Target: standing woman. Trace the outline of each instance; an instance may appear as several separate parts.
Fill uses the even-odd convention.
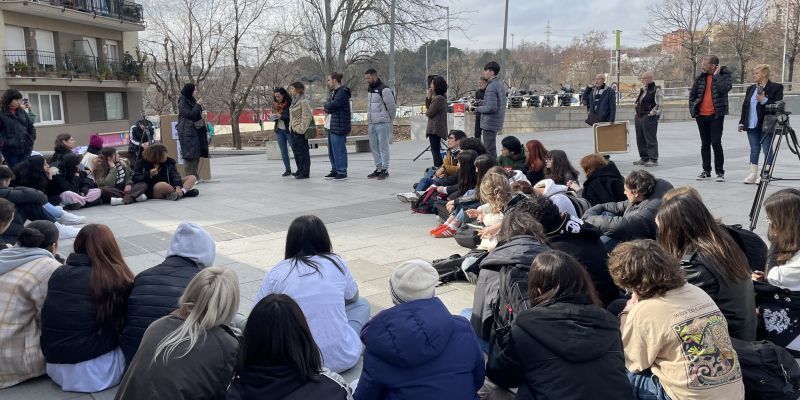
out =
[[[48,282],[47,294],[42,311],[42,325],[41,346],[47,365],[47,374],[62,390],[89,393],[101,391],[120,383],[125,367],[125,359],[119,344],[119,334],[125,322],[127,300],[134,276],[126,264],[112,231],[106,225],[90,224],[81,229],[74,242],[74,252],[68,256],[66,263],[54,272]]]
[[[297,170],[295,174],[295,179],[308,179],[310,175],[310,155],[308,145],[308,137],[306,137],[306,133],[313,121],[312,111],[309,100],[304,95],[305,88],[304,84],[298,81],[291,84],[289,89],[292,99],[292,103],[290,109],[290,129],[292,137],[292,148],[297,166]]]
[[[274,130],[280,151],[282,160],[286,171],[282,174],[283,178],[292,174],[290,166],[289,153],[289,147],[292,142],[292,138],[289,132],[290,120],[290,106],[292,100],[285,88],[279,87],[274,91],[273,95],[272,118],[275,118]]]
[[[178,106],[179,110],[177,128],[179,138],[181,155],[185,163],[185,175],[198,177],[198,163],[200,157],[208,158],[209,154],[207,133],[207,129],[202,115],[203,109],[196,99],[197,91],[195,84],[187,82],[181,91],[181,96]]]
[[[126,204],[130,204],[136,201],[146,201],[148,197],[144,194],[147,190],[147,184],[143,182],[133,184],[133,171],[127,163],[127,159],[122,160],[114,147],[108,147],[102,149],[99,155],[95,160],[94,172],[95,180],[101,191],[101,197],[105,203],[110,203],[112,206]]]
[[[431,152],[435,169],[439,168],[443,165],[443,161],[441,153],[441,139],[447,139],[448,134],[447,111],[447,102],[446,95],[448,87],[446,80],[440,76],[435,76],[430,82],[426,99],[426,115],[428,119],[426,131],[426,137],[429,139]]]
[[[57,135],[54,145],[54,152],[50,159],[47,163],[51,166],[60,167],[62,158],[67,154],[71,154],[74,148],[75,148],[76,140],[73,136],[67,133],[64,133]]]
[[[7,89],[0,98],[0,151],[5,159],[6,165],[12,168],[26,159],[31,154],[36,137],[36,132],[33,121],[28,114],[21,106],[22,93],[15,89]]]
[[[772,141],[772,131],[764,132],[764,124],[765,106],[783,100],[783,85],[769,80],[771,68],[768,64],[760,64],[753,68],[753,78],[755,83],[748,88],[744,97],[741,115],[738,127],[739,132],[746,131],[750,147],[750,173],[742,183],[749,184],[757,183],[759,152],[763,149],[766,165],[771,166],[774,154],[767,154]]]
[[[188,175],[182,178],[177,170],[176,161],[169,157],[166,147],[161,144],[154,144],[144,151],[143,156],[134,167],[134,172],[133,180],[134,184],[143,183],[147,184],[146,197],[157,199],[165,199],[175,201],[185,197],[195,197],[199,195],[199,191],[193,188],[196,183],[196,176]]]

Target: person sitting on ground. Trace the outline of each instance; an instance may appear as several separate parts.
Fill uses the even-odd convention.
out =
[[[80,162],[80,170],[86,170],[90,178],[94,179],[94,172],[95,160],[104,146],[103,140],[100,135],[94,134],[89,136],[89,144],[86,149],[86,152],[81,155]]]
[[[577,212],[574,205],[567,194],[568,189],[567,186],[557,184],[551,179],[544,179],[535,184],[533,188],[536,193],[549,199],[557,206],[561,213],[565,213],[578,218],[580,217]]]
[[[457,157],[459,164],[465,167],[459,169],[457,186],[454,191],[450,192],[454,188],[438,186],[437,190],[441,188],[444,189],[445,194],[449,193],[448,201],[444,204],[450,215],[444,222],[430,231],[430,234],[435,237],[451,237],[460,226],[467,221],[464,211],[467,208],[476,206],[474,193],[477,185],[476,169],[468,167],[475,164],[477,157],[477,153],[471,150],[462,150]]]
[[[507,170],[525,170],[526,160],[524,148],[519,139],[513,136],[505,136],[501,142],[501,154],[498,158],[498,164]]]
[[[0,251],[0,349],[0,389],[9,387],[29,379],[45,374],[45,360],[39,344],[41,333],[41,313],[47,290],[47,283],[51,275],[62,263],[55,258],[58,246],[58,230],[51,221],[33,221],[21,231],[17,246]],[[0,198],[0,216],[7,216],[9,209],[13,215],[13,205]],[[9,220],[0,222],[8,224]]]
[[[131,204],[138,201],[146,201],[147,184],[143,182],[133,184],[133,172],[126,160],[120,158],[115,148],[111,147],[107,147],[102,149],[99,156],[95,158],[94,175],[97,183],[101,191],[101,198],[113,206],[125,204]]]
[[[624,185],[626,195],[629,200],[618,202],[612,202],[596,205],[590,209],[583,215],[583,219],[601,230],[604,236],[602,240],[611,251],[617,243],[637,239],[654,239],[656,235],[655,217],[662,203],[661,196],[673,187],[668,181],[657,179],[650,173],[644,170],[634,170],[626,177]]]
[[[0,198],[0,235],[4,233],[10,226],[14,220],[15,214],[15,207],[13,203],[9,201],[4,198]],[[0,237],[0,251],[13,246],[13,243],[7,243]]]
[[[500,228],[503,217],[503,212],[514,197],[514,193],[511,190],[507,175],[498,173],[489,172],[480,182],[479,197],[481,204],[477,209],[472,209],[466,210],[466,215],[470,218],[476,218],[479,223],[483,224],[484,228],[478,231],[481,241],[475,249],[490,251],[496,247],[497,243],[496,235]]]
[[[764,203],[764,207],[769,224],[767,234],[769,240],[773,245],[773,250],[775,262],[775,266],[768,270],[766,278],[770,284],[793,291],[800,291],[800,228],[800,193],[795,189],[782,189],[770,195]],[[763,279],[765,273],[756,273],[756,277]]]
[[[160,264],[141,272],[135,277],[127,303],[126,324],[121,333],[120,344],[127,362],[130,363],[139,346],[146,329],[156,320],[167,315],[178,307],[180,297],[191,280],[203,269],[214,265],[216,246],[212,237],[198,225],[188,222],[182,222],[175,231],[164,261]]]
[[[77,155],[70,153],[64,155],[59,162],[59,172],[52,176],[53,183],[58,190],[60,198],[60,203],[70,210],[94,206],[102,204],[101,193],[95,181],[88,177],[87,172],[79,169],[79,160]]]
[[[390,293],[394,306],[380,312],[364,326],[361,335],[365,348],[363,367],[354,396],[355,400],[412,399],[478,399],[477,392],[484,382],[484,359],[475,335],[464,318],[452,315],[439,298],[435,297],[435,288],[438,283],[438,272],[427,262],[419,259],[403,262],[392,274],[389,281]]]
[[[441,186],[448,186],[456,184],[459,171],[458,156],[461,150],[459,144],[466,136],[465,132],[458,130],[451,130],[448,135],[447,140],[448,147],[441,167],[437,169],[431,168],[427,170],[425,175],[415,186],[415,191],[418,192],[424,191],[432,185]]]
[[[751,271],[744,253],[731,235],[717,223],[696,192],[691,192],[678,188],[667,192],[656,217],[658,243],[671,255],[680,261],[680,265],[688,282],[704,290],[715,302],[727,320],[730,336],[741,340],[752,341],[756,339],[757,318],[754,289],[751,277]]]
[[[561,150],[551,150],[548,154],[545,165],[545,178],[552,179],[556,184],[571,186],[570,182],[573,182],[579,186],[579,173],[571,164],[565,152]],[[531,182],[535,184],[537,182]]]
[[[498,352],[490,355],[487,364],[487,378],[502,388],[518,387],[515,399],[590,399],[633,399],[633,392],[624,368],[625,364],[618,319],[603,308],[587,273],[574,257],[554,249],[540,254],[534,259],[527,277],[529,308],[518,314],[512,325],[508,344]]]
[[[478,156],[483,155],[488,153],[480,138],[468,137],[461,140],[459,144],[461,150],[472,150],[476,152]]]
[[[73,154],[73,150],[76,145],[76,139],[71,135],[67,133],[64,133],[57,135],[54,145],[54,152],[48,161],[49,165],[61,168],[61,161],[65,155],[69,154]]]
[[[530,140],[525,144],[526,152],[526,159],[524,168],[522,169],[531,184],[535,184],[545,178],[545,167],[546,161],[549,157],[549,153],[541,142],[537,140]]]
[[[66,235],[66,233],[61,227],[62,225],[79,225],[86,222],[86,217],[73,214],[63,210],[63,207],[56,206],[60,203],[60,194],[56,185],[52,182],[53,172],[58,169],[49,167],[42,155],[36,155],[30,157],[25,161],[17,165],[13,170],[15,177],[11,182],[11,186],[16,187],[28,187],[42,192],[46,195],[47,201],[43,206],[49,215],[55,218],[62,239],[69,238],[74,238],[77,233],[77,229],[70,235]]]
[[[177,162],[168,156],[167,148],[161,144],[155,144],[145,150],[143,156],[134,167],[133,183],[147,183],[147,190],[144,194],[149,198],[175,201],[185,197],[195,197],[199,195],[199,191],[193,187],[197,181],[197,177],[190,175],[182,178],[177,169]]]
[[[290,296],[298,302],[306,317],[311,330],[323,356],[324,366],[338,373],[349,369],[356,365],[360,357],[362,348],[358,335],[371,314],[369,304],[366,299],[358,297],[358,287],[344,260],[332,252],[331,241],[324,223],[317,217],[309,215],[296,218],[289,227],[286,240],[285,259],[270,269],[263,280],[256,298],[256,302],[272,293],[282,293]]]
[[[119,346],[119,333],[124,325],[126,305],[134,275],[127,266],[111,229],[104,225],[90,224],[81,229],[73,244],[74,252],[68,256],[66,263],[54,272],[48,282],[47,294],[42,311],[41,349],[47,362],[47,375],[65,391],[89,393],[101,391],[118,384],[125,369],[125,358]]]
[[[134,164],[143,156],[143,152],[151,145],[155,144],[155,128],[152,122],[145,118],[143,118],[131,126],[129,133],[130,137],[128,149],[128,157],[130,157],[130,161]],[[90,135],[90,147],[86,154],[90,154],[92,137]],[[102,147],[102,140],[100,147]]]
[[[624,178],[621,174],[613,161],[606,160],[603,156],[597,153],[593,153],[583,157],[580,162],[580,165],[587,177],[586,181],[584,182],[582,190],[576,185],[570,188],[577,192],[592,205],[623,201],[627,198],[624,192]]]
[[[549,199],[541,196],[534,196],[529,199],[525,199],[518,202],[514,209],[520,212],[531,214],[536,220],[542,224],[546,238],[546,242],[552,249],[562,251],[576,258],[587,270],[602,303],[606,306],[620,297],[620,290],[614,283],[608,272],[608,251],[601,240],[602,232],[594,226],[582,220],[561,212]]]
[[[126,372],[118,389],[115,400],[223,399],[233,376],[239,339],[229,326],[239,307],[240,293],[238,278],[233,270],[220,267],[208,267],[199,272],[189,283],[180,299],[176,310],[152,323],[146,330],[140,346]]]
[[[677,260],[652,240],[636,240],[619,244],[611,254],[608,269],[616,284],[632,294],[620,316],[625,363],[637,399],[689,399],[708,400],[745,398],[740,364],[729,335],[726,319],[715,303],[704,290],[686,282]]]
[[[302,400],[309,399],[344,400],[352,398],[350,388],[341,376],[323,368],[321,352],[314,339],[302,310],[292,298],[283,294],[270,294],[258,302],[250,313],[239,348],[236,366],[237,373],[230,385],[226,399],[231,400]]]

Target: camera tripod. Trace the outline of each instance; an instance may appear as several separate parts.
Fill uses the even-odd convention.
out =
[[[430,151],[431,147],[429,144],[426,148],[415,157],[413,158],[412,162],[416,162],[419,158],[427,152]],[[445,140],[444,139],[440,139],[440,148],[443,149],[447,149],[447,144]]]
[[[789,116],[790,112],[785,111],[775,115],[769,115],[765,116],[765,126],[769,118],[774,120],[774,128],[769,149],[763,166],[760,173],[760,180],[750,213],[750,230],[754,231],[757,225],[759,216],[769,183],[773,180],[772,175],[777,163],[778,155],[784,137],[786,137],[787,145],[790,151],[800,159],[800,150],[798,147],[798,141],[795,132],[791,127],[789,123]]]

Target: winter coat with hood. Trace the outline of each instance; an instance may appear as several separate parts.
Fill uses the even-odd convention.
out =
[[[600,204],[593,207],[586,212],[583,219],[601,230],[605,235],[622,242],[637,239],[655,239],[657,230],[655,218],[662,203],[662,198],[665,193],[673,188],[672,184],[662,179],[658,179],[653,193],[643,201],[633,204],[626,200],[621,202]],[[605,212],[611,212],[614,216],[601,215]]]
[[[483,355],[475,335],[463,317],[451,315],[440,299],[434,297],[396,305],[379,313],[363,327],[361,338],[366,347],[361,376],[354,396],[356,400],[418,399],[459,400],[477,399],[477,390],[483,385],[485,372]]]
[[[723,117],[728,114],[728,93],[732,87],[732,75],[729,69],[723,66],[718,74],[712,75],[711,95],[714,107],[715,117]],[[697,77],[689,93],[689,103],[690,115],[694,118],[698,116],[700,104],[702,102],[706,89],[708,73],[702,72]]]
[[[480,271],[474,292],[471,324],[474,331],[484,340],[489,340],[493,322],[492,304],[498,299],[499,283],[499,270],[506,266],[515,266],[529,270],[534,258],[543,252],[550,250],[548,246],[540,242],[534,236],[520,235],[500,244],[480,262]]]
[[[426,137],[437,136],[446,141],[449,132],[448,127],[448,118],[447,113],[448,109],[446,97],[442,95],[436,95],[431,99],[426,99],[427,110],[426,111],[427,122],[426,133]]]
[[[500,155],[498,158],[498,165],[506,169],[517,170],[525,170],[526,166],[526,156],[524,150],[518,154],[509,154],[508,156]]]
[[[126,362],[130,363],[139,346],[145,332],[150,324],[174,311],[178,306],[178,301],[188,284],[201,269],[213,265],[216,253],[214,239],[195,223],[182,222],[178,227],[172,239],[165,261],[140,273],[135,277],[131,292],[128,298],[126,325],[121,332],[120,345],[126,358]]]
[[[133,169],[133,182],[138,183],[142,182],[148,184],[148,192],[151,192],[154,186],[160,182],[165,182],[174,187],[182,186],[182,178],[177,169],[177,164],[175,160],[168,157],[166,161],[160,165],[159,172],[154,176],[150,176],[150,170],[156,166],[145,159],[139,159]]]
[[[535,184],[536,189],[543,188],[543,192],[542,195],[550,199],[558,208],[561,213],[566,213],[572,216],[579,217],[573,204],[566,193],[568,189],[568,186],[556,184],[552,179],[544,179]]]
[[[507,98],[505,85],[499,77],[493,77],[488,83],[484,95],[484,99],[474,112],[481,114],[480,129],[496,132],[502,131],[504,122]]]
[[[368,103],[367,119],[369,124],[384,123],[391,123],[395,117],[397,108],[395,96],[391,89],[387,86],[378,78],[375,83],[368,86],[368,95],[367,99]]]
[[[13,218],[10,224],[6,230],[0,237],[5,243],[12,244],[16,243],[18,237],[29,217],[25,211],[33,207],[41,208],[48,200],[47,196],[40,191],[32,188],[24,187],[6,188],[0,188],[0,198],[4,198],[14,204],[16,210]]]
[[[608,164],[595,170],[587,179],[583,185],[582,193],[582,197],[589,201],[590,204],[594,205],[614,202],[618,202],[626,200],[626,196],[624,193],[624,179],[614,162],[609,162]]]
[[[49,277],[61,265],[48,250],[37,248],[13,247],[0,251],[0,349],[0,389],[12,386],[23,381],[45,374],[45,360],[39,344],[41,333],[41,313],[47,292]]]
[[[201,157],[208,158],[209,154],[207,132],[204,124],[200,129],[195,126],[195,122],[202,121],[202,107],[193,96],[194,86],[190,89],[184,88],[181,93],[181,97],[178,102],[178,120],[176,128],[178,133],[181,154],[184,159],[196,159]]]
[[[30,154],[33,149],[34,143],[36,139],[36,130],[34,126],[34,122],[23,108],[19,107],[13,115],[9,110],[0,110],[0,148],[4,154],[12,154],[20,156],[26,156]]]
[[[503,388],[518,387],[516,400],[548,399],[569,400],[596,399],[633,400],[633,393],[626,371],[618,319],[605,310],[593,305],[584,295],[555,299],[524,311],[515,320],[510,332],[510,339],[503,351],[491,355],[487,364],[487,377]]]
[[[330,115],[330,127],[327,132],[338,135],[348,135],[351,130],[351,124],[352,116],[350,106],[351,90],[347,87],[343,85],[331,91],[330,100],[324,104],[324,109],[326,113]]]
[[[594,226],[580,219],[567,215],[563,215],[562,223],[558,228],[546,233],[548,245],[553,249],[562,251],[573,256],[586,268],[602,302],[607,305],[612,301],[620,297],[620,292],[614,283],[608,271],[608,252],[606,247],[600,239],[602,232]]]
[[[96,182],[89,177],[86,171],[79,168],[80,161],[76,155],[72,154],[67,154],[61,158],[58,174],[53,175],[52,181],[59,194],[69,191],[84,196],[92,189],[97,187]]]
[[[278,366],[248,366],[234,378],[226,396],[226,400],[305,400],[309,399],[340,400],[352,400],[352,396],[349,391],[348,385],[341,376],[325,369],[313,380],[307,380],[293,367],[280,365]]]

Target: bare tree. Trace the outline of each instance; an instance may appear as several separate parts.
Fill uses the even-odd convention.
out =
[[[698,60],[703,45],[707,40],[714,25],[717,21],[719,12],[716,0],[667,0],[649,7],[649,21],[645,33],[648,37],[661,42],[665,36],[669,35],[670,40],[676,40],[684,51],[684,56],[692,65],[692,77],[696,76]]]
[[[766,5],[766,0],[722,0],[723,13],[719,38],[729,45],[736,54],[739,62],[739,82],[744,83],[748,60],[752,59],[760,30]]]
[[[586,32],[581,38],[574,38],[570,46],[564,49],[558,78],[562,84],[581,85],[591,81],[596,74],[603,73],[609,71],[608,50],[605,45],[608,36],[606,32],[594,31]]]

